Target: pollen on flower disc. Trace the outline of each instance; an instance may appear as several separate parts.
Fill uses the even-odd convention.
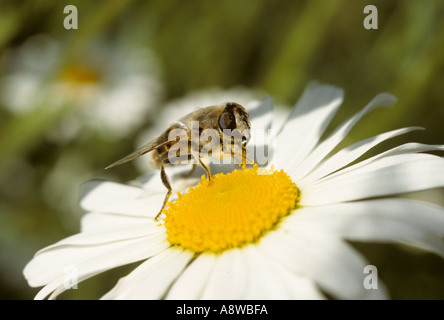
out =
[[[287,215],[296,207],[299,197],[297,186],[284,171],[259,170],[256,164],[254,168],[239,170],[226,174],[217,174],[213,176],[213,182],[210,186],[209,180],[205,179],[186,193],[180,194],[176,201],[168,203],[168,208],[164,210],[165,216],[165,226],[169,243],[198,253],[203,251],[217,252],[255,242],[268,231],[273,229],[281,219]]]

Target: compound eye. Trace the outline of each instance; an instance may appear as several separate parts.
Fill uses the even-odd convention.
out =
[[[232,130],[236,129],[236,120],[232,110],[227,110],[225,109],[219,118],[219,125],[221,130],[227,129]]]

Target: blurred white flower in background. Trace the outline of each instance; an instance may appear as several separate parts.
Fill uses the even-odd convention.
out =
[[[60,112],[37,131],[27,133],[25,129],[19,131],[33,141],[31,136],[43,133],[46,140],[52,143],[63,145],[79,140],[79,145],[86,141],[81,139],[95,133],[103,140],[113,142],[120,138],[129,136],[146,122],[150,110],[157,107],[162,96],[161,68],[155,56],[148,48],[128,43],[118,38],[111,40],[100,39],[76,54],[69,54],[70,43],[41,34],[29,38],[19,46],[7,49],[1,58],[4,65],[4,73],[0,83],[0,106],[6,110],[17,123],[30,123],[36,115],[43,118],[50,114]],[[65,217],[67,212],[73,213],[77,221],[78,205],[78,195],[71,188],[80,184],[90,178],[91,160],[84,156],[85,146],[77,148],[67,148],[56,154],[49,174],[41,178],[38,191],[42,193],[43,199],[53,208],[60,209],[64,214],[60,220],[67,224],[73,222]],[[14,163],[25,163],[29,161],[17,154]],[[20,170],[16,164],[14,171]]]
[[[88,128],[102,132],[111,139],[126,136],[143,123],[148,111],[159,103],[162,93],[160,75],[161,71],[154,55],[149,49],[124,44],[117,41],[112,43],[104,40],[95,41],[92,47],[86,49],[84,53],[76,55],[76,59],[65,59],[68,53],[63,50],[68,47],[61,41],[53,39],[46,35],[39,35],[28,39],[20,47],[7,50],[5,58],[6,70],[1,88],[1,105],[15,115],[25,115],[37,108],[53,108],[70,107],[63,119],[49,131],[49,138],[64,141],[74,138],[82,129]]]

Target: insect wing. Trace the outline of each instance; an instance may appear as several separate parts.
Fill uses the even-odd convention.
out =
[[[119,160],[106,167],[105,169],[108,169],[125,163],[133,160],[145,154],[165,145],[172,142],[174,142],[177,140],[169,140],[161,142],[158,142],[158,139],[154,139],[130,154]]]

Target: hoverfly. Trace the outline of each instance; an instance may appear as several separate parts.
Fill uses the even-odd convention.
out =
[[[193,166],[190,172],[184,176],[192,175],[198,163],[204,169],[211,185],[212,182],[211,173],[209,167],[203,160],[201,156],[201,150],[209,145],[200,140],[196,141],[192,137],[196,130],[200,133],[207,129],[216,130],[218,137],[219,155],[227,154],[234,155],[237,153],[234,149],[235,140],[232,135],[228,136],[226,132],[237,132],[241,138],[242,160],[242,165],[246,165],[246,145],[250,139],[250,128],[249,115],[245,108],[239,104],[232,102],[228,102],[218,106],[210,106],[195,111],[176,121],[159,136],[141,147],[135,151],[105,168],[108,169],[125,163],[135,159],[149,152],[152,152],[152,159],[155,167],[160,169],[161,181],[168,190],[161,209],[155,218],[156,221],[165,207],[172,192],[171,186],[165,172],[165,165],[174,165],[187,160],[194,160]],[[174,148],[176,158],[174,162],[170,160],[171,148]],[[230,145],[226,149],[227,143],[223,144],[223,139],[230,138]],[[171,134],[175,131],[182,131],[182,137],[177,135]],[[187,151],[182,154],[177,154],[183,148]],[[198,124],[198,127],[193,127],[193,124]]]

